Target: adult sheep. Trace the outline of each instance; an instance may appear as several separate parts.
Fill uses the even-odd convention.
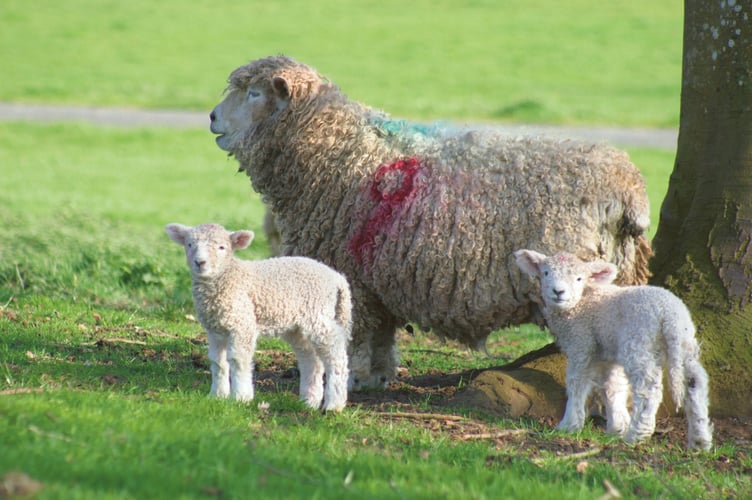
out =
[[[585,259],[603,259],[618,265],[620,283],[639,284],[647,282],[650,247],[644,232],[649,223],[649,207],[643,178],[625,153],[607,146],[537,137],[510,138],[487,130],[460,130],[410,124],[348,99],[335,85],[312,68],[281,55],[254,61],[231,72],[226,98],[211,112],[211,129],[220,148],[235,156],[266,204],[273,209],[282,241],[282,254],[310,256],[346,274],[353,291],[353,338],[350,349],[351,389],[382,385],[394,378],[398,362],[394,330],[409,321],[476,348],[482,347],[489,333],[501,327],[533,321],[542,324],[542,317],[528,297],[530,280],[521,280],[512,252],[518,248],[538,248],[548,252],[570,251]]]

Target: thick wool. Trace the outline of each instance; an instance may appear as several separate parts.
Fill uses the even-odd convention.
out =
[[[656,415],[663,396],[663,367],[667,367],[671,392],[678,409],[683,405],[688,423],[688,446],[709,449],[712,443],[712,427],[708,415],[708,376],[700,362],[700,351],[690,313],[682,301],[666,289],[652,286],[618,286],[611,284],[616,275],[616,267],[606,262],[584,262],[572,254],[560,253],[551,257],[529,250],[519,250],[514,254],[520,269],[540,281],[543,310],[550,329],[568,359],[566,379],[568,399],[564,416],[557,428],[569,431],[579,431],[584,425],[586,400],[593,389],[599,389],[606,402],[607,431],[624,436],[627,442],[634,443],[648,439],[654,433]],[[627,407],[630,384],[633,395],[633,415],[631,419]]]
[[[607,146],[535,137],[506,137],[493,132],[413,125],[349,100],[339,89],[313,69],[281,55],[255,61],[232,72],[227,97],[212,112],[211,130],[219,135],[216,144],[235,156],[266,204],[272,208],[280,232],[284,254],[311,256],[346,274],[353,289],[354,323],[350,363],[353,386],[383,384],[396,373],[395,328],[409,322],[477,348],[482,346],[491,330],[531,321],[541,322],[536,305],[528,299],[529,281],[521,281],[511,252],[522,247],[576,251],[584,258],[602,258],[619,266],[619,283],[645,283],[650,247],[644,232],[649,223],[649,208],[643,178],[625,153]]]
[[[233,251],[247,247],[254,236],[251,231],[230,232],[215,223],[192,227],[170,223],[165,229],[172,240],[185,247],[187,259],[192,275],[192,287],[197,315],[207,334],[212,375],[211,395],[222,398],[231,395],[236,399],[246,401],[254,399],[253,356],[259,336],[280,337],[290,343],[297,357],[301,375],[300,396],[309,407],[338,411],[344,408],[347,399],[348,369],[347,351],[352,327],[350,288],[344,276],[317,261],[302,257],[283,257],[257,261],[244,261],[233,256]]]

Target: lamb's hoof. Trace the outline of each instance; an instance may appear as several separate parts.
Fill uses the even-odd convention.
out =
[[[242,403],[246,403],[250,402],[254,399],[254,395],[252,394],[235,394],[234,396],[234,400],[235,400]]]
[[[342,404],[334,404],[326,405],[322,406],[321,410],[325,413],[331,413],[329,412],[340,413],[344,409],[345,405],[345,403],[340,403]]]
[[[696,448],[701,449],[705,451],[709,451],[712,446],[712,442],[704,439],[696,439],[689,442],[688,445],[689,448]]]
[[[629,445],[634,446],[644,442],[648,440],[653,434],[645,435],[640,435],[633,433],[627,432],[624,438],[624,442]]]
[[[572,433],[575,433],[581,430],[583,426],[575,423],[565,422],[561,422],[557,425],[556,430]]]

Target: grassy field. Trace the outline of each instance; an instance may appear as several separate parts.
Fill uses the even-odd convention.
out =
[[[684,451],[667,428],[648,444],[631,449],[592,426],[575,436],[552,431],[550,421],[496,419],[469,409],[443,406],[452,392],[466,383],[465,371],[499,365],[552,340],[545,332],[526,326],[492,334],[488,357],[422,334],[400,337],[403,372],[386,393],[356,395],[342,415],[319,415],[296,401],[295,359],[283,342],[263,340],[257,358],[257,400],[248,405],[208,400],[210,377],[203,332],[193,317],[189,278],[181,249],[164,235],[165,223],[217,221],[229,227],[254,229],[258,237],[243,259],[268,255],[261,225],[264,208],[233,160],[225,157],[206,130],[127,129],[68,124],[0,123],[0,498],[20,494],[44,499],[207,498],[615,498],[616,491],[628,498],[712,498],[752,496],[750,445],[726,432],[710,454]],[[0,101],[207,110],[219,100],[228,71],[250,59],[283,52],[316,66],[355,98],[403,117],[419,119],[676,126],[680,77],[681,1],[595,3],[586,1],[525,3],[517,1],[314,2],[144,1],[72,0],[64,2],[4,0],[0,5]],[[645,176],[653,209],[653,231],[673,163],[673,152],[631,149],[630,154]],[[437,387],[418,380],[456,375],[456,384]]]
[[[258,358],[258,400],[252,405],[207,400],[210,379],[201,327],[193,320],[188,274],[180,248],[163,235],[163,225],[174,220],[191,224],[214,219],[232,227],[248,227],[260,233],[263,208],[245,177],[234,173],[236,164],[216,149],[205,131],[101,128],[82,125],[0,124],[0,162],[4,188],[0,193],[0,461],[0,474],[19,470],[40,483],[24,483],[28,493],[41,485],[38,498],[242,498],[252,494],[270,498],[501,498],[593,498],[606,493],[611,486],[627,495],[672,498],[705,498],[752,490],[744,471],[750,469],[749,449],[723,441],[712,454],[697,456],[663,439],[633,450],[591,428],[574,437],[551,431],[550,422],[493,419],[467,409],[443,409],[440,395],[409,385],[414,377],[496,366],[550,341],[550,336],[530,326],[497,333],[489,340],[491,358],[422,335],[400,339],[407,379],[389,393],[392,403],[374,405],[367,394],[355,399],[342,415],[318,415],[307,410],[296,398],[297,378],[284,374],[294,367],[294,358],[282,342],[263,341]],[[649,179],[666,179],[672,162],[671,153],[637,150],[631,152]],[[242,257],[256,259],[268,253],[262,236]],[[398,417],[407,410],[441,414],[417,419]],[[650,190],[654,205],[662,196],[662,189]]]
[[[438,0],[352,2],[345,0],[266,2],[236,2],[225,0],[199,0],[190,2],[134,0],[125,3],[109,0],[35,0],[33,10],[23,0],[4,0],[0,6],[0,59],[3,63],[0,101],[46,102],[153,108],[211,109],[221,94],[229,71],[249,60],[284,52],[319,69],[353,97],[405,118],[504,121],[673,126],[677,125],[681,71],[682,2],[638,0],[597,3],[587,0],[525,2],[518,0]]]

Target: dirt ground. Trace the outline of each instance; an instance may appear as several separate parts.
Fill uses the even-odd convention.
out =
[[[414,376],[402,368],[397,379],[382,391],[370,391],[350,394],[348,405],[368,409],[373,415],[386,420],[400,419],[457,441],[484,440],[496,443],[496,449],[514,451],[507,454],[489,455],[488,461],[506,460],[518,451],[533,462],[544,456],[585,457],[592,461],[604,460],[611,461],[617,452],[657,470],[670,470],[673,464],[662,457],[672,455],[657,451],[683,448],[686,441],[686,423],[682,417],[659,417],[656,431],[651,444],[632,447],[619,443],[603,447],[589,439],[574,436],[553,436],[535,429],[553,428],[557,422],[551,417],[528,420],[527,425],[496,425],[493,417],[456,410],[452,407],[461,380],[467,381],[479,372],[447,373],[438,372]],[[713,418],[715,444],[733,443],[736,451],[733,456],[719,455],[710,466],[719,471],[747,475],[752,474],[752,469],[749,465],[752,454],[752,418]],[[260,392],[281,390],[297,393],[299,378],[293,353],[266,351],[272,360],[259,367],[255,384]],[[603,426],[604,422],[593,421],[596,426]],[[645,453],[651,456],[645,461]]]

